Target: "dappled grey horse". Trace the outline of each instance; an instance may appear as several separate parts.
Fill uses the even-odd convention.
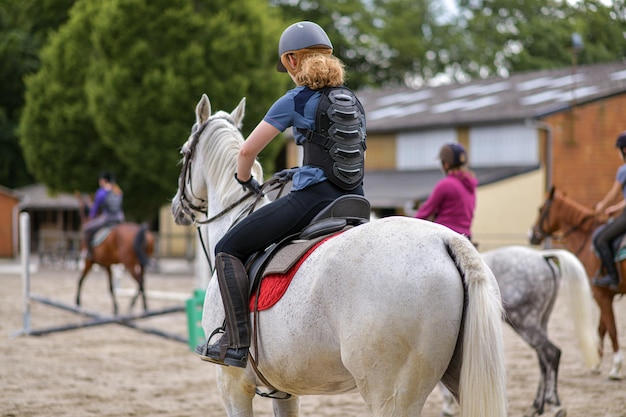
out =
[[[592,369],[600,360],[597,349],[598,339],[594,324],[594,307],[592,294],[584,267],[575,255],[565,250],[537,250],[522,246],[507,246],[482,253],[482,257],[495,275],[501,291],[503,306],[506,313],[506,321],[536,352],[539,361],[540,379],[535,399],[531,407],[526,411],[525,416],[530,417],[543,414],[547,405],[553,415],[557,417],[564,416],[566,412],[559,399],[557,390],[558,378],[558,369],[561,351],[548,337],[547,327],[561,284],[565,290],[580,348],[586,365]],[[455,414],[452,398],[444,391],[444,414],[449,415]]]

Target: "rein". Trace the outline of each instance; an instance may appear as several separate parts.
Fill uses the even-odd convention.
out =
[[[213,117],[204,122],[194,133],[190,145],[184,152],[184,160],[183,165],[179,179],[179,189],[181,193],[179,200],[183,211],[191,218],[194,224],[199,225],[208,224],[222,217],[246,200],[255,194],[252,192],[248,192],[217,214],[204,220],[198,220],[196,213],[206,214],[207,208],[207,200],[196,196],[193,190],[193,185],[191,180],[192,164],[192,158],[200,137],[203,132],[212,121],[220,120],[225,120],[234,127],[236,127],[233,121],[228,117]],[[272,178],[261,185],[261,193],[255,196],[255,201],[249,207],[242,211],[242,215],[246,210],[249,214],[253,212],[258,202],[263,196],[267,188],[275,186],[268,191],[272,191],[281,188],[276,198],[280,197],[285,187],[286,183],[274,178]],[[193,204],[187,193],[188,188],[191,196],[201,202],[200,206]],[[278,186],[274,185],[281,184]]]
[[[200,229],[202,225],[208,224],[222,217],[251,196],[255,195],[255,199],[249,206],[245,208],[230,226],[229,229],[239,222],[243,218],[251,214],[254,210],[258,202],[263,197],[265,188],[271,188],[267,191],[273,191],[277,189],[280,189],[276,198],[280,198],[286,184],[283,182],[274,178],[272,178],[261,185],[261,193],[257,194],[250,192],[247,193],[235,202],[217,214],[205,220],[198,220],[193,211],[191,216],[196,227],[201,245],[209,266],[211,274],[214,272],[214,268]],[[199,209],[194,208],[192,209],[199,212]],[[281,185],[274,186],[278,183]],[[269,187],[276,186],[273,188]],[[189,214],[186,210],[185,212]]]
[[[565,240],[568,235],[577,230],[581,227],[590,219],[595,220],[596,215],[591,214],[585,216],[579,225],[573,226],[565,232],[562,235],[561,239]],[[592,234],[586,234],[585,237],[580,246],[574,253],[578,256],[586,246]],[[595,221],[592,224],[592,228],[596,223]]]

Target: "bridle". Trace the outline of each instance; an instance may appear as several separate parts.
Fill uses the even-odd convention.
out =
[[[213,269],[212,263],[205,244],[200,230],[200,226],[210,223],[222,217],[251,197],[255,197],[253,201],[243,208],[230,227],[254,211],[258,203],[266,192],[273,191],[279,189],[276,199],[280,197],[286,184],[276,178],[272,178],[261,185],[261,193],[256,194],[250,191],[246,193],[227,207],[218,213],[203,220],[198,219],[197,214],[206,215],[208,208],[208,200],[199,197],[193,192],[192,175],[191,176],[193,156],[201,136],[211,122],[218,120],[224,120],[237,129],[236,125],[230,117],[226,116],[214,116],[203,123],[198,127],[194,126],[192,130],[193,134],[190,145],[182,150],[183,162],[178,184],[180,192],[179,201],[181,209],[186,215],[190,217],[194,225],[196,225],[201,244],[212,273]],[[193,203],[192,198],[201,202],[199,205]]]
[[[236,207],[254,194],[251,192],[247,193],[217,214],[204,220],[199,220],[197,214],[205,214],[208,208],[208,201],[197,196],[193,191],[192,176],[192,163],[194,152],[202,134],[209,124],[213,121],[221,119],[236,127],[232,119],[224,116],[210,118],[193,131],[193,136],[188,147],[183,150],[183,164],[179,178],[179,190],[181,190],[179,200],[182,211],[191,218],[192,222],[197,225],[207,224],[220,218]],[[254,207],[262,196],[259,194],[250,208],[250,212],[253,211]],[[196,200],[200,201],[200,205],[194,204],[190,196]]]
[[[533,230],[533,238],[540,242],[544,240],[545,238],[552,237],[552,232],[545,232],[544,224],[549,224],[549,215],[553,200],[552,198],[548,198],[540,211],[540,216],[538,222],[534,225]]]
[[[541,210],[540,217],[537,223],[533,228],[533,239],[540,242],[549,237],[557,238],[558,240],[565,241],[566,237],[572,233],[580,229],[588,220],[596,218],[595,214],[591,214],[585,215],[578,225],[574,225],[559,236],[555,236],[553,232],[546,232],[546,227],[543,226],[550,224],[549,218],[554,196],[552,196],[546,200]],[[587,235],[578,249],[574,252],[577,256],[580,254],[588,242],[590,235]]]

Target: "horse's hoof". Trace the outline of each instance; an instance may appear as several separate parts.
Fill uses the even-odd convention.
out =
[[[600,375],[601,373],[600,365],[599,364],[591,368],[591,374],[594,375]]]
[[[609,380],[616,381],[620,381],[624,378],[623,377],[618,371],[617,373],[611,372],[608,377]]]
[[[529,407],[524,414],[524,417],[536,417],[540,415],[534,406]]]
[[[566,409],[560,406],[558,406],[552,409],[553,415],[555,417],[566,417],[567,414]]]
[[[615,354],[613,360],[613,365],[611,370],[609,374],[609,379],[618,381],[623,379],[623,376],[621,375],[622,363],[622,356],[620,351],[619,353]]]

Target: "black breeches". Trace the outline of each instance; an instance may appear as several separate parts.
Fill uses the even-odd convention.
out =
[[[603,248],[607,248],[613,252],[612,244],[613,240],[614,240],[625,232],[626,232],[626,210],[624,210],[621,215],[617,217],[595,236],[594,241],[594,246],[598,249]]]
[[[324,181],[301,190],[293,192],[257,210],[245,218],[231,229],[217,244],[215,250],[216,254],[223,252],[235,256],[243,262],[251,255],[266,248],[290,235],[300,232],[318,213],[339,196],[346,194],[358,194],[363,195],[363,190],[361,186],[355,190],[348,192],[334,185],[328,181]]]

